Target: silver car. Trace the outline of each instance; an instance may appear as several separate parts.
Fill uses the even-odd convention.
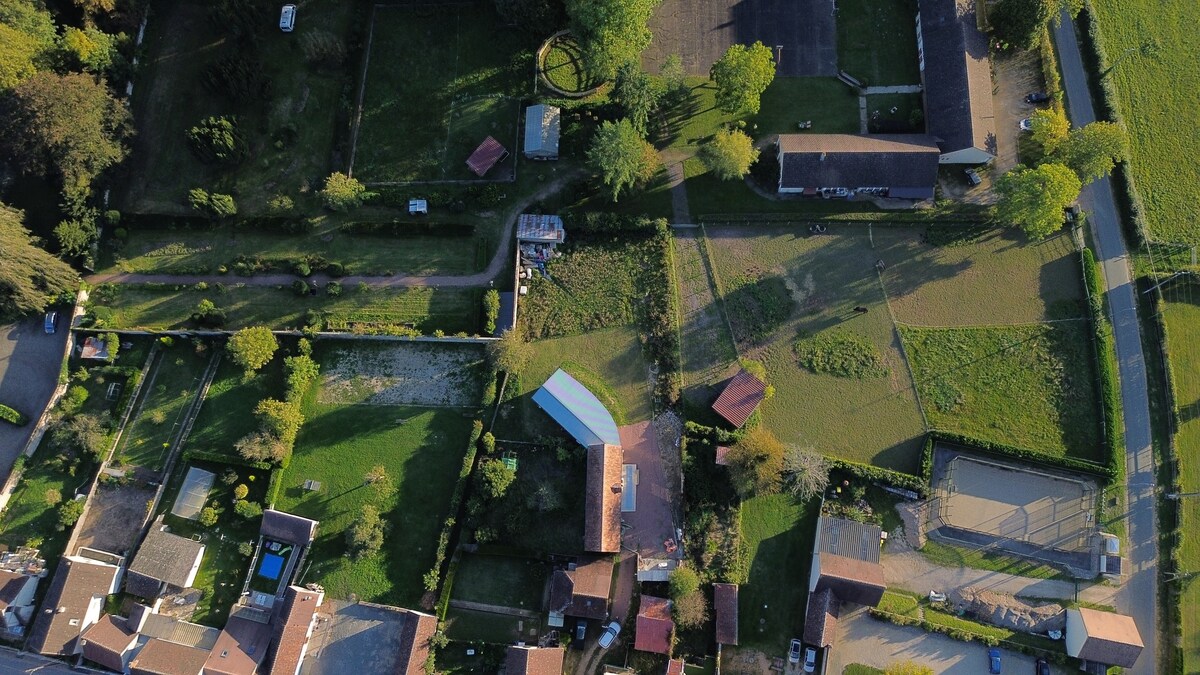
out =
[[[605,649],[609,648],[613,643],[620,632],[622,626],[617,621],[612,621],[605,627],[603,632],[599,639],[599,644],[600,648]]]

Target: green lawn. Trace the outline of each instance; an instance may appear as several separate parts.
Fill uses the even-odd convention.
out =
[[[523,36],[504,25],[490,4],[415,9],[385,5],[376,8],[361,121],[354,164],[355,175],[369,182],[476,178],[464,164],[468,156],[490,134],[515,155],[519,151],[516,127],[520,100],[529,93],[532,74],[532,50],[525,46]],[[492,178],[513,167],[515,159],[511,157],[493,169]]]
[[[681,231],[674,236],[675,256],[678,267],[678,279],[681,313],[681,344],[683,391],[686,402],[701,409],[707,409],[718,393],[712,386],[723,379],[736,361],[736,351],[728,325],[718,303],[714,302],[716,292],[707,267],[707,240],[701,230]]]
[[[825,454],[911,472],[917,471],[924,430],[914,390],[873,264],[877,258],[866,227],[838,226],[837,233],[815,237],[802,235],[797,227],[706,227],[709,252],[741,356],[763,361],[777,394],[761,406],[764,423],[784,441],[812,447]],[[866,342],[879,354],[887,376],[858,379],[815,373],[801,366],[794,347],[798,337],[852,336]],[[859,306],[869,309],[864,315],[853,311]]]
[[[95,463],[84,461],[73,467],[55,461],[54,450],[45,443],[28,463],[21,480],[0,517],[0,542],[11,549],[31,543],[41,550],[41,554],[53,567],[64,551],[70,531],[57,529],[59,503],[73,497],[76,489],[85,488],[95,468]]]
[[[923,555],[936,565],[949,568],[967,568],[992,571],[1024,577],[1039,579],[1053,579],[1070,580],[1074,578],[1055,568],[1017,557],[929,540],[920,550]]]
[[[1200,301],[1200,285],[1167,286],[1164,292],[1166,300],[1163,316],[1166,327],[1175,407],[1178,411],[1178,429],[1174,440],[1179,470],[1180,489],[1186,492],[1200,491]],[[1193,580],[1181,584],[1182,624],[1183,671],[1192,672],[1200,668],[1200,615],[1188,609],[1200,606],[1200,584]],[[1180,536],[1179,569],[1184,572],[1200,571],[1200,538]],[[1200,528],[1200,500],[1192,498],[1178,501],[1181,534]]]
[[[447,613],[445,621],[445,630],[448,637],[453,640],[499,644],[512,644],[522,638],[529,639],[530,621],[511,616],[461,609],[451,608]],[[525,632],[518,630],[523,621]]]
[[[868,129],[872,133],[911,133],[920,134],[925,132],[925,124],[922,95],[918,93],[899,93],[897,94],[875,94],[867,96]]]
[[[881,611],[920,619],[921,613],[919,606],[920,599],[912,594],[902,591],[886,590],[877,608]]]
[[[543,61],[539,66],[548,81],[562,91],[570,93],[581,93],[591,89],[599,84],[588,73],[583,61],[582,51],[577,41],[568,34],[556,39],[545,54]]]
[[[243,371],[228,356],[224,355],[185,445],[185,450],[195,450],[228,454],[236,458],[236,451],[233,446],[236,441],[258,429],[259,424],[252,412],[257,403],[266,398],[282,399],[285,392],[282,359],[277,357],[249,381],[244,380]]]
[[[451,599],[540,611],[543,594],[549,574],[548,566],[535,559],[496,555],[463,554],[454,577]]]
[[[1101,41],[1111,63],[1128,50],[1136,50],[1152,39],[1159,47],[1157,57],[1141,57],[1136,51],[1124,59],[1109,77],[1116,88],[1118,101],[1130,139],[1131,165],[1152,239],[1200,243],[1200,206],[1194,198],[1200,184],[1200,165],[1177,159],[1195,154],[1200,148],[1200,137],[1195,133],[1196,107],[1195,91],[1200,90],[1200,70],[1196,66],[1196,55],[1200,53],[1200,32],[1194,29],[1200,21],[1200,4],[1192,2],[1174,3],[1167,12],[1157,0],[1095,0],[1091,3],[1100,26]]]
[[[333,42],[345,41],[354,23],[366,21],[355,13],[355,5],[337,0],[314,0],[303,5],[294,32],[285,34],[273,28],[277,10],[273,6],[254,18],[267,28],[255,33],[260,65],[247,58],[252,50],[236,43],[226,22],[210,18],[210,2],[189,0],[161,5],[148,25],[132,106],[138,124],[129,189],[124,209],[142,212],[185,212],[187,190],[198,186],[236,195],[240,213],[262,213],[272,194],[287,194],[300,203],[329,172],[339,110],[343,110],[355,63],[348,59],[345,68],[321,68],[307,65],[299,46],[313,34],[326,33]],[[235,167],[202,164],[186,147],[185,131],[209,115],[237,115],[251,149],[250,158]],[[270,94],[234,101],[204,89],[201,82],[205,69],[230,54],[240,54],[250,69],[260,71],[270,84]]]
[[[916,38],[917,0],[842,0],[836,4],[838,67],[871,86],[920,84]]]
[[[742,538],[747,558],[748,580],[739,588],[739,634],[742,646],[750,646],[769,653],[783,653],[790,639],[801,634],[804,621],[809,572],[818,506],[816,501],[799,505],[788,495],[769,495],[752,498],[742,503],[740,514]]]
[[[1026,323],[1087,316],[1079,257],[1070,236],[1065,234],[1034,242],[1011,230],[984,230],[975,239],[950,245],[934,246],[927,241],[939,235],[939,230],[966,227],[959,224],[916,229],[875,228],[874,239],[878,257],[887,263],[882,275],[892,311],[901,323],[930,326],[954,326]]]
[[[904,327],[900,328],[930,426],[1060,456],[1062,455],[1102,463],[1106,457],[1101,437],[1096,373],[1090,328],[1085,320],[1052,324],[973,328],[935,329]]]
[[[184,411],[198,393],[201,378],[208,363],[208,352],[198,355],[189,343],[182,342],[172,347],[162,350],[156,365],[143,386],[140,413],[128,423],[116,452],[116,458],[119,464],[142,467],[154,471],[162,470],[166,448],[182,420]]]
[[[200,535],[206,548],[202,562],[193,586],[204,591],[192,618],[194,622],[221,628],[225,623],[230,609],[240,596],[251,558],[242,555],[238,548],[241,543],[255,544],[258,538],[260,519],[245,519],[235,513],[232,507],[234,488],[243,483],[250,489],[247,499],[262,504],[269,481],[269,472],[238,466],[229,466],[207,462],[183,462],[178,465],[161,503],[160,508],[173,532],[185,537]],[[193,521],[169,514],[190,465],[214,472],[218,477],[210,491],[208,503],[220,511],[218,522],[211,528],[206,528]],[[221,479],[227,470],[235,473],[236,479],[229,483]]]
[[[103,286],[102,297],[94,298],[91,307],[94,314],[105,321],[105,327],[158,330],[189,327],[191,314],[202,300],[208,299],[227,312],[227,321],[223,328],[233,330],[247,326],[264,325],[275,329],[301,328],[308,323],[307,311],[316,311],[327,330],[348,330],[355,324],[376,328],[391,325],[411,325],[426,335],[440,329],[449,335],[459,332],[475,333],[478,329],[481,291],[474,289],[420,287],[416,288],[373,289],[363,293],[348,285],[337,298],[321,293],[316,296],[297,297],[291,289],[266,286],[238,286],[235,276],[224,286],[214,285],[203,291],[184,285],[127,284]]]
[[[446,517],[450,499],[472,426],[460,410],[390,406],[348,405],[322,405],[316,402],[320,385],[308,392],[302,409],[307,420],[298,438],[290,466],[285,470],[277,508],[321,521],[317,538],[309,559],[313,563],[305,580],[321,583],[333,597],[346,598],[354,593],[359,599],[417,608],[424,592],[422,578],[434,562],[438,534]],[[363,506],[374,501],[388,524],[383,550],[373,556],[354,561],[346,556],[346,530],[355,522]],[[363,476],[376,465],[384,465],[397,488],[395,495],[381,502],[363,482]],[[323,483],[320,492],[304,491],[302,483],[309,478]]]

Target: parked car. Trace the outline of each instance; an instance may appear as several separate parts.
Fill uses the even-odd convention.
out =
[[[801,641],[797,639],[792,639],[790,642],[788,654],[788,662],[794,664],[799,663],[802,646]]]
[[[58,317],[58,313],[55,311],[50,311],[45,315],[44,328],[46,334],[54,334],[56,331]]]
[[[1019,126],[1022,131],[1032,131],[1032,122],[1031,118],[1025,118],[1020,121]]]
[[[1050,675],[1050,670],[1048,662],[1045,658],[1040,658],[1036,660],[1035,669],[1035,675]]]
[[[287,4],[282,7],[279,26],[281,31],[290,33],[294,31],[297,8],[295,4]]]
[[[971,186],[977,186],[982,183],[982,179],[978,172],[974,168],[970,168],[965,170],[965,174]]]
[[[611,621],[605,628],[599,639],[599,644],[600,648],[605,649],[610,648],[620,632],[621,626],[619,622]]]
[[[932,603],[943,602],[947,602],[947,596],[943,593],[935,590],[931,590],[928,595],[928,600]]]
[[[1001,653],[999,649],[993,648],[988,650],[989,669],[989,673],[993,675],[1001,674]]]
[[[1028,103],[1033,104],[1045,103],[1049,101],[1050,97],[1046,92],[1036,91],[1026,95],[1024,100]]]
[[[808,673],[814,673],[816,666],[816,649],[809,647],[804,650],[803,672]]]

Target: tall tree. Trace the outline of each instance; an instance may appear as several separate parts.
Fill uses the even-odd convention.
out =
[[[784,484],[787,490],[800,501],[805,501],[823,492],[828,485],[830,465],[824,456],[812,449],[789,446],[785,452],[783,463]]]
[[[64,255],[71,257],[80,256],[88,250],[97,235],[95,223],[85,219],[70,219],[60,222],[54,229],[54,234]]]
[[[718,107],[730,113],[756,114],[760,110],[761,95],[771,83],[775,75],[775,65],[772,51],[760,42],[756,42],[749,46],[738,44],[731,45],[722,57],[711,67],[710,74],[717,87],[716,100]]]
[[[729,455],[731,479],[735,489],[743,498],[761,494],[769,494],[778,492],[784,467],[785,447],[775,436],[763,426],[759,425],[749,429],[731,449]]]
[[[336,211],[346,211],[356,208],[366,201],[374,197],[376,193],[368,192],[365,186],[358,180],[340,172],[336,172],[327,177],[324,188],[319,193],[327,207]]]
[[[652,36],[647,24],[659,0],[609,0],[601,3],[596,0],[566,0],[566,10],[571,31],[580,42],[586,67],[595,76],[604,80],[612,79],[621,64],[637,60],[650,43]]]
[[[278,347],[278,341],[270,329],[264,326],[242,328],[231,336],[227,345],[227,349],[234,361],[244,369],[248,375],[260,369],[270,361]]]
[[[64,75],[40,72],[13,88],[0,118],[0,133],[15,162],[26,172],[52,172],[62,179],[65,192],[85,193],[94,177],[123,158],[127,152],[125,142],[132,133],[130,112],[111,95],[105,85],[89,75],[75,73]]]
[[[700,148],[700,158],[709,169],[721,180],[736,180],[745,176],[749,171],[751,165],[759,158],[759,151],[754,147],[752,138],[740,130],[720,130]]]
[[[38,70],[35,60],[41,52],[41,48],[35,38],[0,22],[0,91],[6,90],[33,76]]]
[[[1063,111],[1057,108],[1035,110],[1030,118],[1031,130],[1031,135],[1034,141],[1040,145],[1049,156],[1056,153],[1069,134],[1070,125]]]
[[[1022,50],[1031,49],[1037,45],[1041,37],[1042,31],[1050,19],[1062,4],[1060,0],[1000,0],[988,11],[988,18],[997,37]]]
[[[636,62],[630,61],[622,65],[617,73],[611,98],[619,104],[626,117],[642,136],[646,136],[650,119],[657,107],[662,93],[658,84],[645,73]]]
[[[1064,146],[1064,161],[1079,177],[1086,184],[1110,174],[1116,162],[1125,160],[1127,153],[1127,141],[1125,133],[1121,126],[1115,123],[1102,121],[1092,123],[1071,132]]]
[[[605,121],[596,131],[587,154],[590,167],[600,174],[604,183],[609,187],[614,203],[623,190],[651,177],[657,168],[657,157],[652,146],[646,142],[628,118],[615,122]]]
[[[665,104],[669,106],[681,103],[689,96],[690,89],[686,81],[686,74],[681,57],[677,54],[671,54],[664,61],[660,69],[659,75],[663,82],[663,96]]]
[[[1080,180],[1071,169],[1061,164],[1053,163],[1042,165],[1032,169],[1020,165],[998,178],[995,188],[1000,197],[997,206],[997,216],[1000,220],[1021,227],[1033,240],[1042,239],[1060,229],[1064,221],[1064,209],[1078,197],[1082,186]]]
[[[44,250],[36,246],[28,230],[22,224],[23,213],[0,203],[0,317],[13,317],[41,312],[55,296],[75,289],[78,283],[78,275],[68,265]]]
[[[491,343],[488,348],[489,358],[496,369],[511,375],[516,375],[522,372],[532,357],[533,347],[528,343],[523,328],[518,324],[507,331],[497,340]]]

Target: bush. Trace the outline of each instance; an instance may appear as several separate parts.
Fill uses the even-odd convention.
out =
[[[256,502],[251,502],[243,499],[235,502],[234,509],[236,514],[246,519],[252,519],[261,517],[263,510],[261,505]]]
[[[235,487],[234,492],[235,500],[244,500],[249,493],[249,489],[247,485],[243,484],[240,484]]]
[[[214,507],[208,506],[200,511],[197,521],[202,527],[211,527],[217,524],[219,513]]]
[[[669,587],[671,600],[678,600],[699,590],[700,586],[700,580],[698,575],[691,567],[685,566],[679,566],[669,574]]]
[[[374,196],[374,193],[368,192],[363,184],[357,180],[340,172],[335,172],[326,179],[324,188],[319,192],[326,207],[336,211],[346,211],[357,207]]]
[[[496,322],[498,318],[500,307],[500,297],[498,291],[490,289],[485,293],[483,301],[485,318],[485,331],[490,334],[494,334],[496,330]]]
[[[310,295],[310,290],[308,284],[302,280],[298,279],[293,281],[290,288],[297,296],[304,297]]]
[[[485,454],[490,455],[494,453],[496,448],[496,440],[494,436],[491,432],[487,432],[481,436],[481,448]]]
[[[384,538],[384,524],[376,507],[370,504],[362,506],[362,511],[353,525],[346,532],[347,543],[351,556],[357,560],[377,553],[382,546]]]
[[[846,378],[861,379],[886,377],[888,372],[877,348],[865,338],[853,333],[842,331],[834,331],[798,340],[794,346],[801,365],[814,373],[829,374]]]
[[[343,277],[346,273],[345,266],[339,262],[330,262],[326,267],[325,272],[332,277]]]
[[[306,277],[311,275],[312,271],[310,264],[306,261],[300,260],[293,263],[293,272],[300,276]]]
[[[59,411],[65,415],[73,415],[79,411],[87,400],[89,396],[88,389],[80,385],[74,385],[69,388],[59,404]]]
[[[205,119],[187,131],[186,135],[189,146],[201,161],[212,163],[237,164],[244,160],[248,153],[248,144],[239,129],[236,117],[224,117],[214,116]]]
[[[74,525],[78,521],[82,514],[84,509],[84,500],[80,499],[71,499],[71,500],[61,503],[57,510],[58,517],[56,529],[62,531]]]
[[[29,422],[28,417],[14,409],[4,404],[0,404],[0,419],[17,426],[23,426]]]
[[[331,281],[326,284],[325,289],[326,295],[333,297],[337,297],[341,295],[343,290],[341,282]]]

